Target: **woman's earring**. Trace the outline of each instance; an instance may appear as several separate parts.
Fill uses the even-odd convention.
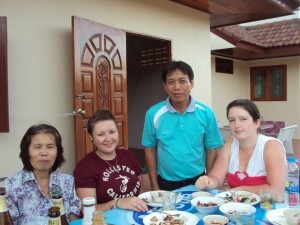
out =
[[[94,144],[94,140],[93,139],[91,140],[92,144]]]

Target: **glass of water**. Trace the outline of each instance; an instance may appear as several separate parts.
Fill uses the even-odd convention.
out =
[[[177,198],[179,194],[174,192],[162,192],[162,206],[163,210],[176,210],[176,204]]]

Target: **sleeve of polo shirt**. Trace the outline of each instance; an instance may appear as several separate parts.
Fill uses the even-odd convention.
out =
[[[145,116],[144,126],[143,131],[142,140],[141,144],[146,147],[156,147],[156,138],[154,125],[153,120],[154,117],[149,110],[148,110]]]
[[[209,107],[207,118],[207,131],[205,135],[205,142],[204,144],[206,149],[212,149],[221,147],[224,143],[221,136],[217,122],[217,121],[213,112]]]

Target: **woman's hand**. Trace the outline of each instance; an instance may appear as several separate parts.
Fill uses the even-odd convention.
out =
[[[148,207],[146,203],[146,202],[141,199],[137,197],[129,197],[127,198],[123,198],[119,199],[117,207],[124,209],[128,209],[139,212],[143,212],[148,211]]]
[[[200,177],[199,177],[195,184],[196,187],[200,190],[206,189],[210,189],[212,188],[214,183],[212,182],[214,181],[207,176],[202,176]]]

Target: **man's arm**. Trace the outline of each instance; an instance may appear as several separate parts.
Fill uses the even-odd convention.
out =
[[[145,148],[145,161],[147,168],[151,184],[151,189],[154,190],[158,190],[160,189],[157,181],[157,171],[156,167],[157,163],[156,154],[156,148]]]
[[[216,160],[218,152],[218,149],[210,149],[206,151],[206,175],[207,173],[208,175],[211,170]]]

